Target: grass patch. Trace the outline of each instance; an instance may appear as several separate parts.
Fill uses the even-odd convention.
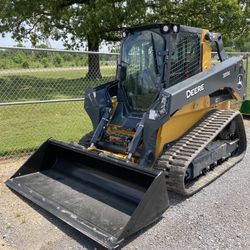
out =
[[[15,106],[1,107],[0,118],[1,121],[0,126],[1,135],[0,146],[0,156],[19,154],[26,153],[32,151],[39,146],[39,145],[50,137],[53,137],[59,140],[70,142],[77,142],[81,137],[92,129],[91,123],[87,115],[83,110],[83,106],[82,102],[70,102],[68,103],[59,103],[47,104],[27,105]]]
[[[81,137],[92,129],[91,122],[83,108],[83,102],[68,102],[64,103],[36,104],[32,105],[8,106],[0,107],[0,129],[1,133],[0,148],[0,156],[15,155],[25,154],[34,150],[46,140],[51,137],[68,142],[78,142]],[[86,70],[60,71],[56,72],[52,71],[21,73],[15,73],[15,75],[10,75],[0,76],[0,102],[9,102],[20,101],[39,100],[69,98],[76,98],[83,97],[85,89],[114,79],[114,68],[103,68],[102,73],[103,79],[91,80],[82,77],[86,74]]]

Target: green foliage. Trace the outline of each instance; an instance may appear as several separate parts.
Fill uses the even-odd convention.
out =
[[[249,0],[206,0],[202,1],[198,0],[186,0],[182,1],[176,0],[171,1],[161,0],[139,0],[135,1],[131,0],[124,1],[104,0],[54,0],[50,1],[44,0],[1,0],[0,21],[0,31],[3,35],[6,32],[12,32],[14,38],[19,41],[27,37],[34,45],[40,40],[44,40],[50,36],[56,40],[63,39],[66,46],[78,48],[84,46],[84,42],[88,40],[88,50],[97,50],[101,41],[116,41],[120,39],[118,30],[120,27],[156,22],[175,22],[193,26],[207,28],[213,31],[218,31],[223,34],[224,40],[229,41],[233,38],[243,37],[248,33],[247,20],[249,16]]]
[[[227,46],[233,40],[245,39],[248,32],[247,17],[249,17],[249,0],[182,0],[184,1],[176,0],[169,1],[163,0],[127,0],[123,1],[107,0],[38,0],[34,1],[30,0],[1,0],[0,7],[0,31],[3,36],[7,32],[11,32],[15,40],[20,41],[26,38],[29,39],[34,46],[40,41],[44,41],[49,37],[58,40],[63,40],[65,45],[69,48],[79,48],[87,46],[89,51],[98,51],[101,41],[119,41],[121,37],[120,29],[125,26],[131,26],[159,22],[174,22],[192,26],[206,28],[212,31],[221,32]],[[99,64],[95,62],[99,60],[98,55],[89,55],[89,71],[87,76],[95,77],[96,79],[101,77]],[[44,67],[50,67],[50,63],[39,56],[36,59],[37,63],[27,61],[22,63],[25,67],[40,67],[41,63]],[[62,66],[67,61],[57,56],[52,59],[52,64],[56,67]],[[74,62],[76,66],[82,66],[86,63],[78,59]],[[73,62],[69,60],[69,65],[73,66]]]
[[[15,50],[17,51],[9,50],[0,51],[0,69],[19,69],[23,68],[26,69],[31,68],[29,69],[36,68],[44,68],[67,67],[84,67],[88,66],[88,58],[87,54],[80,54],[62,53],[54,52],[36,51],[30,52],[32,51],[27,51]],[[115,64],[117,57],[116,55],[100,55],[99,60],[100,58],[100,64],[113,65]]]
[[[58,53],[54,58],[54,64],[56,67],[60,67],[62,64],[62,59],[60,55]]]
[[[28,69],[30,67],[28,62],[26,61],[25,60],[22,64],[22,66],[24,69]]]
[[[246,39],[248,32],[249,28],[247,24],[247,16],[248,18],[250,13],[249,8],[249,0],[245,1],[246,0],[237,1],[239,0],[208,0],[202,1],[198,0],[170,1],[158,0],[160,1],[154,1],[152,8],[156,15],[152,15],[153,19],[151,21],[175,22],[191,26],[205,28],[211,31],[220,32],[223,36],[223,40],[226,45],[232,40],[236,40],[240,38]]]
[[[250,52],[250,33],[248,36],[240,37],[232,40],[227,43],[227,46],[232,48],[230,49],[233,51],[237,51]]]
[[[26,47],[21,43],[19,42],[16,46],[16,47],[21,48]]]
[[[44,68],[50,68],[48,67],[52,66],[49,59],[47,58],[43,58],[42,57],[41,62]]]
[[[146,11],[147,6],[146,1],[142,0],[133,1],[131,0],[126,1],[98,0],[91,1],[85,0],[54,0],[50,1],[44,0],[38,0],[34,1],[28,0],[2,0],[0,12],[0,33],[11,32],[16,40],[20,41],[24,38],[28,38],[34,46],[40,40],[44,40],[50,36],[56,40],[63,39],[66,46],[78,48],[84,46],[84,42],[88,40],[88,46],[89,50],[98,50],[99,43],[103,40],[115,40],[120,39],[114,31],[126,24],[137,24],[143,22],[143,17]]]

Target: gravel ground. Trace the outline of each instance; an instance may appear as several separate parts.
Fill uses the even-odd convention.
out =
[[[162,219],[147,230],[128,240],[122,249],[217,249],[250,249],[250,170],[249,166],[250,156],[250,150],[249,146],[245,157],[246,158],[214,182],[192,197],[185,199],[170,192],[170,200],[171,206],[164,214]],[[24,161],[25,158],[15,160],[10,160],[0,161],[0,249],[46,250],[77,249],[99,249],[100,247],[90,240],[78,232],[30,202],[26,202],[19,196],[10,191],[4,184],[4,181],[8,179]],[[247,130],[249,142],[250,142],[250,121],[246,121]]]

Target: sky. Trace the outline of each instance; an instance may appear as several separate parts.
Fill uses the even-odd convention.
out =
[[[17,45],[18,43],[11,38],[11,34],[9,33],[7,33],[4,38],[0,37],[0,47],[3,46],[13,47]],[[52,48],[59,49],[65,49],[62,41],[57,41],[50,39],[49,38],[49,42]],[[100,52],[109,52],[109,47],[104,44],[102,44],[100,50]],[[22,42],[23,45],[28,48],[31,48],[31,43],[28,41],[24,42]]]
[[[8,46],[13,47],[18,44],[16,43],[18,42],[14,41],[11,37],[11,34],[9,33],[8,32],[4,38],[0,37],[0,46]],[[56,41],[50,40],[51,46],[52,48],[63,49],[64,49],[63,44],[61,41]],[[27,41],[28,42],[22,42],[22,44],[29,48],[31,47],[31,43]]]

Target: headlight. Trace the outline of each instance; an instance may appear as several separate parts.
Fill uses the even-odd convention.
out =
[[[179,31],[179,26],[175,24],[172,26],[172,29],[174,33],[178,33]]]
[[[169,31],[169,26],[168,25],[164,25],[162,28],[162,31],[166,33]]]

